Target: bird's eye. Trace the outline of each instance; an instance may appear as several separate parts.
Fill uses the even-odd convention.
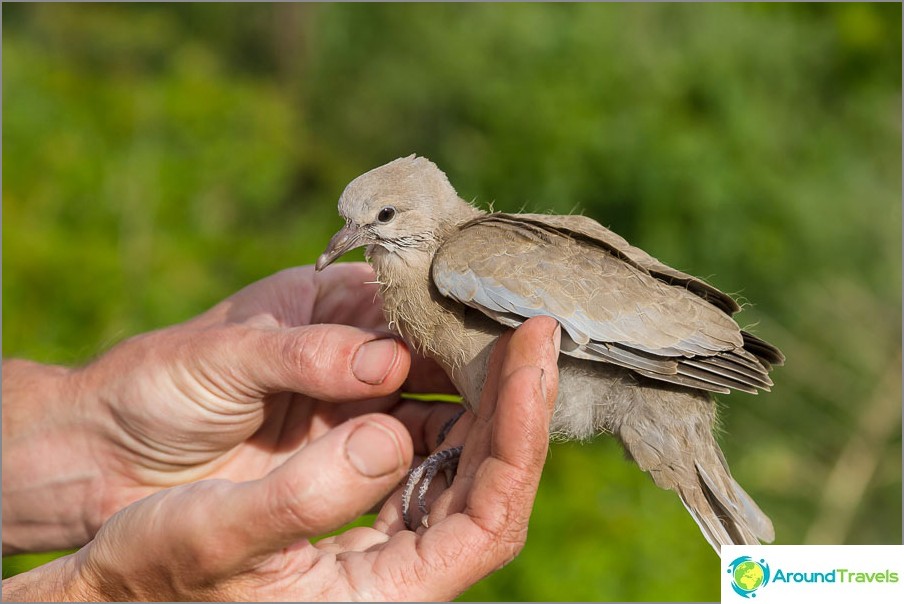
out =
[[[396,213],[396,209],[390,206],[388,206],[381,209],[377,217],[378,221],[382,223],[386,223],[392,220]]]

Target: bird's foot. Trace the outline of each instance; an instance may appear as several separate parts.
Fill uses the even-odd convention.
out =
[[[442,450],[431,455],[409,474],[408,480],[403,490],[402,499],[402,515],[405,526],[410,530],[414,530],[411,521],[411,499],[416,488],[418,508],[422,515],[421,524],[427,528],[428,511],[426,503],[426,494],[433,479],[440,470],[447,471],[447,477],[454,474],[459,462],[463,447],[459,446],[453,448]]]

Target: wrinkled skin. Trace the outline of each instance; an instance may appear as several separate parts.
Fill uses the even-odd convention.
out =
[[[428,454],[441,427],[458,406],[401,400],[398,390],[440,391],[450,386],[437,367],[411,355],[402,342],[387,335],[373,285],[369,267],[344,264],[316,277],[311,267],[288,270],[253,284],[192,321],[127,340],[81,370],[49,372],[62,386],[53,392],[76,393],[76,399],[40,415],[66,427],[58,455],[90,451],[89,460],[75,456],[56,471],[79,467],[79,480],[58,482],[85,486],[82,499],[26,488],[29,474],[4,477],[4,550],[17,551],[88,544],[76,553],[4,582],[4,596],[21,599],[166,599],[175,600],[450,599],[515,556],[525,542],[527,523],[546,452],[550,406],[557,390],[555,322],[540,318],[499,341],[479,417],[465,415],[446,440],[466,446],[456,482],[436,501],[430,529],[409,532],[401,527],[398,485],[415,457]],[[10,445],[4,437],[4,461],[26,456],[32,405],[15,403],[28,398],[29,387],[40,382],[40,365],[9,360],[4,365],[4,429],[20,427]],[[83,524],[53,526],[36,536],[23,518],[57,504],[80,510]],[[383,502],[374,527],[360,527],[312,544],[311,539],[340,527]],[[42,504],[29,505],[28,494],[39,493]]]

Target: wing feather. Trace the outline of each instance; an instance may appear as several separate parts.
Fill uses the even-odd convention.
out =
[[[767,374],[771,363],[783,360],[780,352],[771,345],[742,331],[730,316],[737,306],[730,297],[694,277],[673,270],[586,217],[570,216],[489,214],[467,223],[441,246],[433,259],[432,278],[440,293],[482,312],[508,326],[515,326],[530,316],[551,315],[560,322],[570,342],[562,348],[563,354],[624,366],[648,377],[718,392],[736,389],[752,392],[772,386]]]

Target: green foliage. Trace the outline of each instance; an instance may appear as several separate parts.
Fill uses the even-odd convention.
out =
[[[724,396],[723,445],[736,477],[774,519],[779,543],[901,543],[901,6],[896,4],[770,5],[515,4],[9,5],[3,5],[3,355],[79,364],[131,334],[185,320],[253,280],[285,267],[312,262],[338,225],[334,202],[351,177],[414,151],[439,163],[463,197],[504,209],[578,211],[592,216],[668,263],[751,301],[740,320],[787,352],[788,366],[776,370],[773,394]],[[658,490],[604,437],[591,444],[553,445],[524,552],[513,563],[468,591],[462,599],[546,600],[567,599],[716,600],[720,565],[675,496]]]

